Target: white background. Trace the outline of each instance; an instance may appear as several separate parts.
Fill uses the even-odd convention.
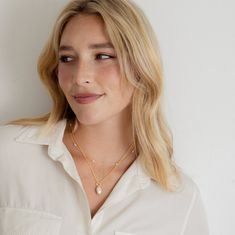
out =
[[[178,163],[194,180],[199,186],[208,216],[211,235],[235,235],[235,229],[235,124],[235,0],[135,0],[147,14],[157,34],[163,59],[166,83],[165,104],[168,120],[174,135],[175,158]],[[49,111],[51,103],[47,93],[39,81],[36,69],[37,58],[48,36],[56,16],[67,0],[0,0],[0,123],[21,117],[30,117],[39,115]]]

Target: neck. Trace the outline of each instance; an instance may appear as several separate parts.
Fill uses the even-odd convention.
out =
[[[126,151],[135,138],[133,138],[131,120],[126,121],[127,119],[124,121],[120,120],[109,120],[99,124],[95,125],[85,125],[79,124],[77,129],[74,134],[79,145],[88,158],[104,164],[108,165],[115,162],[119,160],[120,158]],[[133,156],[133,154],[129,154]]]

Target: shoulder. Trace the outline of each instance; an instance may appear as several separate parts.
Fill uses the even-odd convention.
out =
[[[185,208],[184,223],[182,229],[182,234],[197,234],[208,235],[209,231],[206,211],[205,209],[205,205],[203,200],[198,186],[191,177],[190,177],[186,174],[181,172],[182,185],[181,188],[178,193],[183,198],[179,201],[181,201],[180,205]]]
[[[161,201],[163,205],[167,205],[171,208],[171,212],[172,210],[176,212],[180,210],[182,214],[181,214],[183,217],[190,212],[193,208],[198,207],[196,208],[203,207],[203,205],[201,195],[199,188],[197,184],[193,179],[193,178],[181,170],[179,171],[180,179],[180,183],[176,191],[170,192],[166,191],[162,189],[159,189],[159,187],[156,183],[153,187],[153,190],[158,197],[159,201]]]
[[[7,133],[15,133],[17,130],[17,132],[23,128],[25,127],[21,125],[17,125],[7,124],[5,125],[0,125],[0,135],[1,137],[4,132],[4,134]]]
[[[10,124],[8,125],[0,125],[0,144],[4,142],[5,143],[13,141],[14,142],[18,137],[23,138],[21,137],[26,136],[30,137],[34,135],[39,134],[42,129],[44,125],[39,126],[35,125],[26,125],[28,126],[20,125],[15,125]]]
[[[5,126],[0,126],[0,173],[1,183],[5,178],[5,176],[9,174],[11,167],[16,165],[19,163],[15,160],[20,159],[16,157],[22,152],[22,147],[16,142],[16,138],[20,135],[25,128],[24,126],[16,125],[3,125]]]
[[[174,193],[173,194],[175,198],[175,202],[182,207],[185,207],[185,211],[187,211],[187,213],[200,201],[201,204],[201,196],[199,188],[197,184],[192,177],[187,174],[181,170],[179,173],[180,173],[180,185],[176,192]]]
[[[162,210],[164,212],[163,221],[170,221],[172,218],[172,223],[177,224],[180,234],[187,234],[194,235],[198,234],[203,235],[208,235],[208,228],[206,214],[203,201],[198,186],[192,178],[184,172],[180,171],[180,175],[181,183],[176,192],[167,192],[161,189],[159,191],[159,186],[155,183],[152,190],[154,197],[153,201],[153,197],[148,199],[149,203],[151,200],[151,205],[154,209],[154,211],[158,211]]]
[[[179,170],[180,179],[180,183],[181,183],[179,188],[178,191],[179,192],[184,192],[184,191],[192,194],[193,193],[198,190],[198,187],[195,181],[187,174],[181,170],[180,172]]]
[[[5,146],[9,144],[9,143],[13,143],[16,137],[20,135],[25,129],[26,127],[19,125],[1,125],[0,128],[0,149]]]
[[[40,156],[42,149],[42,145],[36,143],[37,138],[35,134],[39,131],[39,127],[30,125],[31,126],[11,125],[7,125],[5,126],[0,126],[0,184],[3,183],[3,184],[16,177],[20,179],[25,171],[25,169],[29,170],[35,162]]]
[[[61,142],[62,137],[64,132],[64,128],[66,127],[66,120],[62,120],[51,126],[51,129],[47,130],[46,124],[38,125],[29,125],[25,126],[21,125],[8,125],[0,126],[0,158],[6,158],[6,156],[14,156],[20,152],[22,155],[22,151],[28,151],[37,150],[41,148],[41,146],[52,144],[56,144],[57,142]]]
[[[29,137],[38,132],[39,131],[39,127],[35,126],[11,125],[1,125],[0,128],[0,161],[2,157],[4,160],[6,156],[16,154],[19,150],[20,152],[25,148],[26,144],[26,143],[30,143],[30,141],[28,141]]]
[[[162,201],[163,204],[167,203],[169,205],[174,206],[172,205],[178,206],[180,205],[184,207],[190,207],[190,205],[194,202],[197,197],[200,197],[200,193],[197,185],[193,179],[191,177],[181,170],[179,172],[179,182],[175,183],[177,186],[175,191],[167,191],[162,188],[159,184],[152,180],[150,189],[151,191],[150,195],[154,195],[154,197],[158,198],[159,201]]]
[[[6,157],[6,156],[11,155],[17,151],[19,151],[18,144],[16,141],[16,138],[22,134],[25,131],[26,127],[19,125],[4,125],[0,126],[0,161],[4,159],[5,161]]]
[[[180,180],[180,184],[178,188],[175,193],[175,195],[177,195],[181,198],[183,198],[190,203],[194,201],[196,197],[200,197],[200,194],[199,189],[197,184],[193,179],[193,178],[183,171],[181,169],[179,172]]]
[[[194,179],[184,172],[180,172],[181,178],[181,186],[177,192],[179,194],[181,194],[190,199],[190,203],[193,204],[195,203],[195,201],[201,200],[201,194],[200,189],[198,185],[194,180]]]

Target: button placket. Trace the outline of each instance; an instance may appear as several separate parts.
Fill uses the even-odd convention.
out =
[[[91,224],[91,234],[93,235],[97,235],[98,230],[102,227],[101,226],[103,219],[103,211],[99,212],[97,212],[93,218],[92,217]]]

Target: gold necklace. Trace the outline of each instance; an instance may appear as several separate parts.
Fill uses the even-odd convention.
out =
[[[133,144],[130,144],[128,147],[128,148],[118,161],[114,164],[110,171],[99,180],[96,175],[91,165],[89,160],[84,153],[78,144],[76,140],[76,138],[73,132],[70,133],[70,134],[73,144],[73,146],[77,148],[81,153],[88,165],[95,181],[96,185],[95,190],[96,194],[100,195],[103,192],[102,183],[113,171],[121,162],[129,156],[131,149],[131,153],[134,153],[134,149]]]

